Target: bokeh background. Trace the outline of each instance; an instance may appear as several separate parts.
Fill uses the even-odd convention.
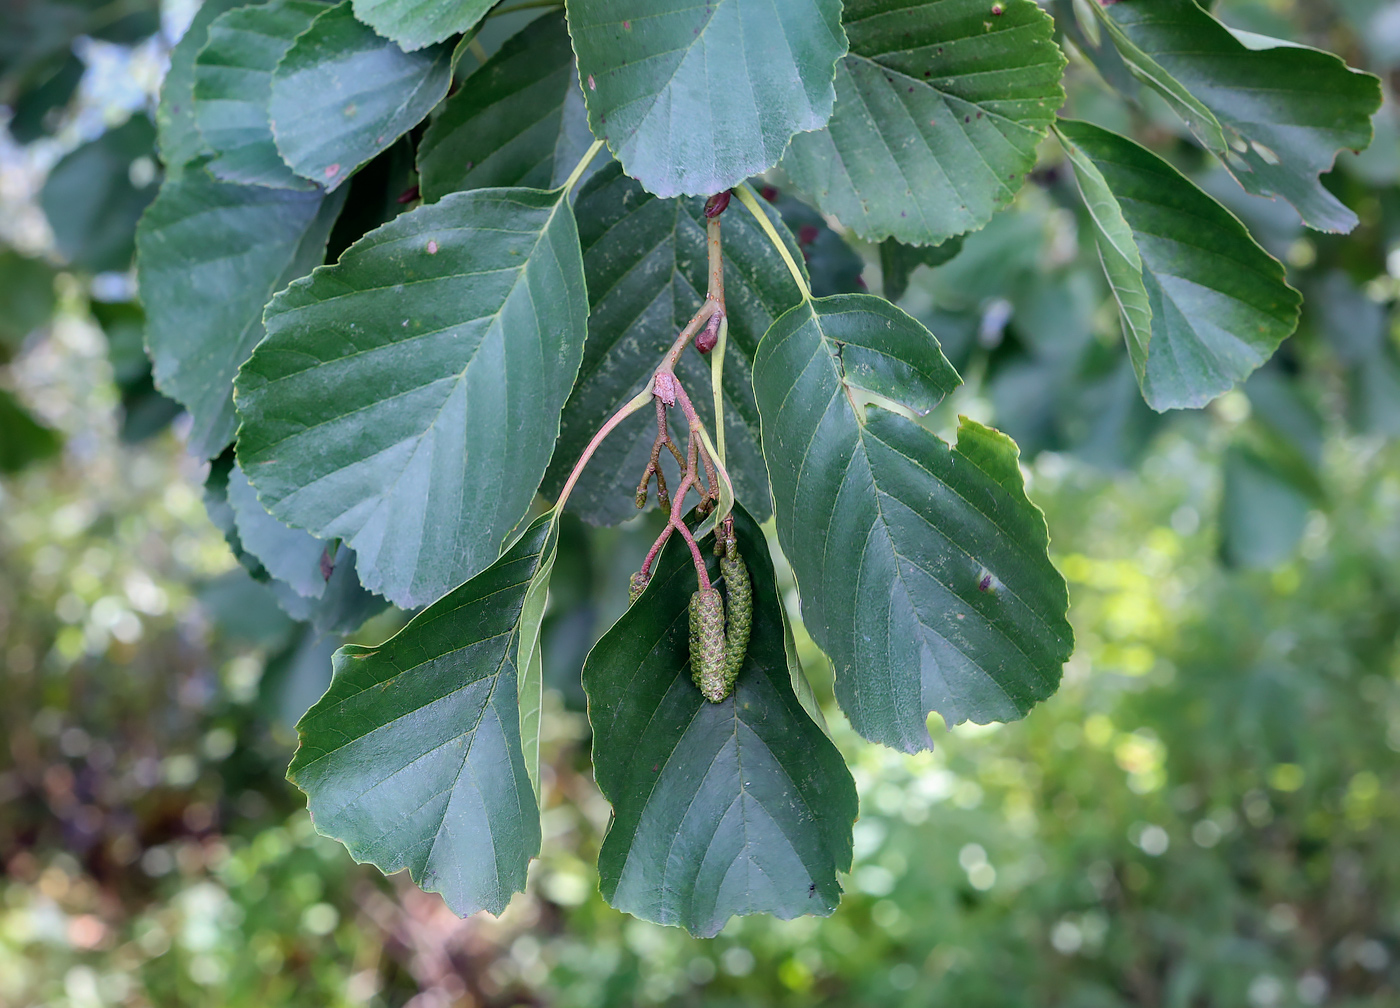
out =
[[[625,605],[625,582],[650,536],[645,527],[597,530],[566,524],[546,622],[545,851],[505,915],[459,920],[400,876],[386,880],[313,832],[300,794],[283,779],[300,714],[327,684],[330,652],[344,640],[381,641],[406,618],[389,610],[347,636],[292,618],[226,545],[217,495],[205,506],[207,469],[182,450],[183,416],[151,385],[131,264],[132,227],[161,179],[150,115],[170,48],[196,10],[189,0],[2,0],[0,13],[0,349],[0,1006],[558,1006],[703,1005],[1232,1006],[1400,1006],[1400,328],[1400,130],[1389,98],[1367,153],[1344,156],[1327,182],[1362,218],[1348,237],[1305,232],[1288,206],[1247,197],[1184,139],[1184,130],[1148,91],[1123,104],[1081,58],[1071,63],[1069,112],[1131,134],[1169,158],[1246,220],[1307,296],[1302,328],[1248,384],[1197,413],[1155,416],[1140,402],[1072,185],[1052,146],[1022,196],[943,265],[912,269],[900,304],[929,324],[968,383],[930,422],[948,427],[960,411],[1004,428],[1021,442],[1033,498],[1045,508],[1079,643],[1060,692],[1019,724],[936,731],[937,750],[912,758],[861,742],[830,703],[830,670],[805,637],[801,653],[861,791],[855,864],[832,919],[736,919],[711,942],[617,914],[597,897],[593,862],[609,811],[592,780],[578,671],[587,648]],[[1215,9],[1232,26],[1322,46],[1400,83],[1400,4],[1362,0],[1221,0]],[[772,179],[770,189],[804,247],[817,291],[897,289],[912,264],[834,234]]]

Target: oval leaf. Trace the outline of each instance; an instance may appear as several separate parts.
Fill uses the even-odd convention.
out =
[[[1238,37],[1193,0],[1157,0],[1107,5],[1103,12],[1137,49],[1147,54],[1178,84],[1204,104],[1225,129],[1230,144],[1223,149],[1205,121],[1182,112],[1203,143],[1220,153],[1227,167],[1246,191],[1257,195],[1282,198],[1293,205],[1308,226],[1321,231],[1348,232],[1357,225],[1357,216],[1319,183],[1319,174],[1330,170],[1340,149],[1364,149],[1372,139],[1371,117],[1381,106],[1381,90],[1378,78],[1351,68],[1331,53],[1257,36]],[[1149,76],[1143,78],[1181,108],[1170,88]]]
[[[807,714],[792,687],[781,606],[762,531],[741,508],[735,508],[736,530],[752,581],[754,603],[752,637],[732,694],[719,704],[704,699],[690,678],[688,606],[697,579],[684,544],[673,540],[662,553],[647,591],[592,649],[584,668],[597,781],[615,812],[599,856],[600,888],[611,906],[648,920],[686,927],[693,935],[714,936],[734,914],[770,913],[785,920],[805,914],[830,915],[842,892],[835,872],[849,870],[857,799],[853,781],[838,750]],[[707,539],[701,544],[714,576],[719,572]]]
[[[647,0],[572,0],[566,6],[593,133],[603,138],[629,174],[658,196],[709,195],[731,187],[775,164],[795,132],[820,129],[830,116],[835,98],[832,81],[834,67],[847,48],[840,22],[840,0],[722,0],[659,11]]]
[[[511,38],[449,98],[424,135],[418,157],[424,199],[432,201],[454,191],[481,187],[519,185],[546,188],[562,184],[592,142],[563,15],[546,15]]]
[[[1155,410],[1199,407],[1222,394],[1264,362],[1296,326],[1301,298],[1284,280],[1284,268],[1257,245],[1237,218],[1155,154],[1121,136],[1087,123],[1063,119],[1058,126],[1094,223],[1102,262],[1120,306],[1125,334],[1145,400]]]
[[[931,747],[925,719],[931,709],[951,723],[1017,719],[1054,691],[1072,647],[1065,584],[1048,560],[1048,538],[1043,515],[1024,496],[1014,443],[1000,433],[964,420],[955,450],[901,414],[862,404],[872,396],[919,412],[931,408],[959,380],[927,330],[888,303],[865,294],[825,298],[794,308],[777,321],[758,348],[754,375],[780,540],[801,588],[805,626],[835,663],[837,697],[856,730],[868,739],[911,752]]]
[[[237,391],[242,420],[238,458],[273,516],[322,538],[342,538],[357,551],[364,585],[407,609],[424,604],[491,564],[505,538],[525,514],[551,455],[563,406],[582,355],[588,307],[574,219],[563,193],[524,189],[489,189],[456,194],[403,215],[358,240],[339,260],[279,294],[267,309],[268,336],[238,376]]]
[[[147,318],[147,340],[158,388],[187,407],[194,419],[189,438],[190,450],[204,457],[216,456],[233,438],[236,424],[231,393],[234,374],[263,336],[262,311],[272,294],[322,261],[327,238],[343,198],[316,191],[301,192],[222,183],[193,168],[177,178],[167,179],[137,228],[138,280]]]
[[[269,111],[274,138],[281,157],[299,175],[333,190],[354,172],[419,122],[445,95],[451,80],[450,47],[440,46],[409,54],[360,23],[352,14],[347,0],[319,15],[286,53],[273,73]]]
[[[205,145],[216,156],[205,166],[214,176],[229,181],[283,188],[310,189],[313,183],[296,175],[280,158],[273,139],[268,111],[273,71],[296,39],[328,5],[314,0],[274,0],[265,4],[239,8],[221,15],[208,29],[208,41],[195,60],[194,116]]]
[[[591,302],[588,342],[577,382],[565,408],[556,456],[544,483],[550,494],[558,492],[579,454],[608,417],[643,388],[677,334],[703,302],[708,282],[705,220],[702,199],[660,200],[650,195],[612,163],[586,184],[576,204]],[[725,364],[727,467],[739,496],[755,513],[767,517],[769,497],[751,381],[751,359],[759,337],[779,314],[800,300],[800,294],[776,251],[751,217],[738,208],[721,217],[729,327]],[[569,499],[569,509],[596,524],[615,524],[637,513],[632,500],[640,475],[647,463],[656,430],[655,413],[645,410],[625,421],[597,451]],[[706,424],[712,424],[712,390],[709,360],[688,349],[676,370]],[[665,469],[670,487],[679,484],[674,462]],[[787,233],[776,213],[767,213],[781,234]],[[796,246],[787,238],[789,251],[801,261]]]
[[[1012,0],[992,6],[983,0],[942,0],[913,4],[903,0],[847,0],[843,17],[851,48],[836,70],[836,109],[825,131],[796,135],[782,165],[797,185],[859,235],[875,242],[890,237],[915,245],[938,244],[950,237],[980,227],[1018,191],[1065,95],[1059,79],[1066,60],[1054,41],[1054,21],[1030,0]]]
[[[287,775],[305,793],[317,830],[342,842],[358,861],[371,863],[387,874],[408,868],[413,879],[426,890],[441,893],[450,909],[463,917],[482,909],[499,914],[525,883],[527,866],[541,844],[539,816],[521,745],[516,679],[519,627],[526,596],[553,539],[552,515],[543,516],[494,564],[415,617],[404,629],[378,648],[347,645],[335,653],[332,685],[297,725],[300,743]]]

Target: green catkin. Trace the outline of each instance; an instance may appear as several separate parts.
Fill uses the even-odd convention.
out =
[[[637,601],[638,598],[642,595],[650,580],[650,573],[637,572],[631,575],[629,590],[629,606]]]
[[[720,563],[726,587],[728,619],[725,643],[723,676],[725,696],[730,692],[746,657],[752,625],[752,588],[749,574],[732,538]]]
[[[693,681],[707,700],[718,703],[728,696],[733,679],[726,681],[725,674],[726,645],[724,626],[724,605],[719,590],[712,588],[694,591],[690,601],[690,658]]]

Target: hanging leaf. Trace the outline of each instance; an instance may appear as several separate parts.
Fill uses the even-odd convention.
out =
[[[418,154],[424,200],[431,202],[450,192],[480,187],[517,185],[547,188],[562,184],[592,142],[563,14],[542,16],[510,39],[450,97],[424,135]]]
[[[379,647],[344,646],[335,654],[332,686],[298,724],[300,743],[287,775],[305,794],[317,831],[341,841],[358,861],[372,863],[387,875],[406,868],[425,890],[441,893],[449,908],[463,917],[483,909],[499,914],[525,883],[527,864],[538,853],[541,836],[538,809],[522,753],[516,683],[522,613],[529,588],[554,540],[551,514],[539,518],[499,560],[415,617],[403,630]]]
[[[576,384],[564,411],[558,447],[544,485],[549,494],[556,494],[585,446],[609,416],[643,388],[668,347],[703,302],[708,281],[703,199],[657,200],[613,163],[600,171],[582,190],[576,205],[590,297],[589,338]],[[722,216],[726,298],[729,321],[724,377],[728,469],[738,495],[753,512],[767,517],[768,490],[751,379],[751,359],[759,337],[779,314],[800,300],[800,294],[774,248],[752,218],[736,207]],[[640,475],[647,463],[656,428],[655,412],[644,410],[625,421],[599,449],[571,495],[567,508],[595,524],[614,524],[636,514],[632,498]],[[712,390],[709,360],[688,349],[676,370],[706,424],[712,424]],[[677,485],[678,475],[673,463],[666,463],[669,485]],[[785,233],[775,211],[768,216]]]
[[[359,168],[423,119],[445,95],[451,80],[451,48],[444,45],[409,54],[363,25],[351,13],[350,0],[345,0],[319,15],[297,39],[278,64],[272,78],[269,114],[278,153],[296,174],[334,190]]]
[[[1209,123],[1185,108],[1183,116],[1203,143],[1219,154],[1244,189],[1256,195],[1282,198],[1293,205],[1308,226],[1321,231],[1348,232],[1357,225],[1357,216],[1320,184],[1319,175],[1330,170],[1340,149],[1365,149],[1372,137],[1370,118],[1380,107],[1381,91],[1378,78],[1349,68],[1331,53],[1246,33],[1233,33],[1193,0],[1111,3],[1101,12],[1132,45],[1123,54],[1131,65],[1134,51],[1144,53],[1170,77],[1164,82],[1159,73],[1141,76],[1182,111],[1178,89],[1201,101],[1224,129],[1223,137]]]
[[[354,16],[381,35],[394,41],[406,51],[411,52],[445,40],[454,35],[467,32],[474,27],[494,4],[496,0],[354,0]]]
[[[935,710],[949,723],[1015,720],[1054,691],[1072,647],[1065,584],[1048,560],[1045,519],[1023,492],[1015,445],[1003,434],[964,419],[952,448],[902,414],[928,411],[959,382],[930,333],[899,309],[868,295],[845,295],[804,303],[780,317],[759,345],[754,372],[780,540],[801,588],[805,626],[834,662],[837,697],[856,730],[870,740],[911,752],[931,747],[926,715]]]
[[[732,694],[717,704],[704,699],[692,681],[689,665],[688,605],[697,580],[685,545],[673,539],[662,553],[647,591],[594,647],[584,667],[597,781],[615,811],[599,856],[600,888],[611,906],[648,920],[686,927],[692,934],[711,938],[735,914],[770,913],[785,920],[805,914],[830,915],[840,898],[837,872],[849,870],[858,796],[840,753],[807,714],[793,689],[781,604],[760,528],[741,508],[735,508],[736,528],[751,578],[754,604],[752,636]],[[715,577],[720,571],[706,540],[701,546]]]
[[[205,167],[217,178],[239,183],[308,190],[313,188],[313,183],[296,175],[280,158],[272,136],[268,112],[273,71],[296,39],[328,5],[315,0],[274,0],[265,4],[234,9],[220,16],[208,28],[208,42],[195,59],[194,116],[205,146],[216,155]]]
[[[1255,243],[1242,223],[1158,156],[1125,138],[1086,123],[1062,119],[1058,127],[1095,226],[1101,260],[1120,307],[1125,335],[1145,400],[1156,410],[1202,406],[1232,387],[1264,362],[1296,326],[1300,297],[1285,281],[1283,267]]]
[[[205,0],[198,7],[189,26],[170,53],[170,65],[162,82],[156,116],[159,154],[168,176],[178,175],[186,164],[209,152],[194,117],[194,102],[195,64],[197,56],[208,40],[208,30],[213,21],[230,8],[240,5],[239,0]]]
[[[888,238],[880,244],[879,254],[884,296],[891,301],[898,301],[907,290],[910,277],[919,265],[938,266],[953,259],[962,249],[963,237],[957,236],[935,246],[910,246]]]
[[[1053,39],[1054,21],[1031,0],[1012,0],[994,5],[981,0],[847,0],[843,17],[851,48],[836,70],[836,110],[824,131],[796,135],[782,165],[797,185],[854,232],[874,242],[891,237],[913,245],[935,244],[983,225],[1018,192],[1065,94],[1059,80],[1066,61]]]
[[[423,605],[488,566],[529,506],[553,449],[563,406],[582,355],[588,306],[574,218],[562,190],[490,189],[458,193],[400,216],[358,240],[338,260],[280,293],[266,309],[267,337],[238,375],[237,394],[242,421],[237,455],[264,504],[277,519],[324,539],[341,538],[356,550],[363,585],[407,609]]]
[[[567,4],[571,32],[593,133],[605,140],[626,171],[652,193],[662,197],[717,194],[774,165],[796,132],[820,129],[831,115],[835,95],[832,84],[833,67],[848,48],[840,22],[840,0],[724,0],[661,11],[646,0],[573,0]]]
[[[154,126],[144,114],[136,113],[124,124],[66,154],[51,170],[40,193],[40,203],[52,229],[57,250],[72,266],[94,272],[125,270],[130,266],[133,250],[133,232],[146,207],[156,195],[158,187],[153,160],[156,135]],[[133,181],[133,162],[146,158],[149,174],[139,187]]]
[[[147,340],[158,388],[188,408],[194,420],[189,437],[190,450],[201,457],[213,457],[232,441],[236,425],[231,394],[234,374],[263,336],[262,309],[272,294],[322,261],[326,240],[342,201],[341,196],[222,183],[195,169],[166,181],[137,229],[138,280],[147,318]]]
[[[139,270],[143,299],[150,317],[148,339],[160,383],[189,405],[196,418],[191,440],[194,450],[214,454],[233,438],[231,390],[233,372],[262,336],[261,307],[273,292],[320,261],[326,238],[339,206],[339,199],[325,200],[320,193],[296,193],[222,184],[205,177],[193,176],[166,183],[138,230]]]

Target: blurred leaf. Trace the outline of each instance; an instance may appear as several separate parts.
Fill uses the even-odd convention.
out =
[[[504,44],[485,65],[473,72],[447,100],[423,136],[418,159],[424,200],[431,202],[450,192],[488,186],[527,186],[545,188],[561,185],[593,141],[563,14],[540,17]],[[596,157],[583,179],[606,160]]]
[[[37,421],[10,391],[0,386],[0,473],[13,474],[34,463],[53,457],[62,448],[62,440],[57,432]]]
[[[7,361],[21,346],[30,333],[48,323],[55,307],[54,281],[57,271],[43,260],[24,256],[11,249],[0,248],[0,363]]]
[[[232,394],[233,375],[263,337],[263,308],[273,293],[322,262],[327,237],[344,196],[218,183],[199,169],[167,180],[137,230],[138,274],[141,297],[148,316],[147,343],[159,388],[190,410],[194,422],[189,438],[190,451],[207,458],[218,454],[233,438],[236,426]]]
[[[493,5],[493,0],[354,0],[354,16],[381,35],[397,43],[406,51],[418,50],[473,28]]]
[[[1283,562],[1295,549],[1304,531],[1311,502],[1307,493],[1298,485],[1295,476],[1258,452],[1236,444],[1227,451],[1223,465],[1223,487],[1219,518],[1222,538],[1222,558],[1232,567],[1267,569]]]
[[[935,244],[981,226],[1019,190],[1065,94],[1059,80],[1066,60],[1053,40],[1053,21],[1030,0],[1007,0],[991,9],[985,0],[933,0],[915,5],[899,0],[846,0],[843,17],[851,52],[837,65],[835,110],[826,129],[795,135],[782,167],[819,206],[862,237],[875,242],[891,237],[915,245]]]
[[[879,254],[884,296],[894,303],[902,298],[908,286],[909,278],[917,267],[921,265],[936,267],[948,262],[960,252],[963,246],[963,236],[955,236],[938,245],[926,246],[916,246],[906,245],[892,238],[880,243]]]
[[[861,277],[865,262],[828,223],[820,213],[796,197],[765,188],[763,195],[775,206],[801,252],[813,295],[819,297],[835,294],[860,292],[866,289]]]
[[[356,550],[363,584],[407,609],[424,604],[488,566],[529,507],[554,447],[561,412],[583,351],[587,305],[575,220],[563,192],[521,189],[472,190],[415,209],[363,237],[333,265],[293,284],[266,309],[267,337],[240,372],[236,385],[241,419],[238,458],[272,515],[323,538],[342,538]]]
[[[273,71],[295,40],[328,5],[314,0],[272,0],[268,3],[229,10],[208,27],[208,42],[197,56],[194,71],[194,116],[206,148],[216,155],[205,167],[217,178],[231,182],[310,191],[315,184],[297,176],[282,160],[274,143],[268,111]]]
[[[8,124],[9,133],[19,144],[29,144],[53,130],[56,114],[66,108],[83,77],[85,64],[71,51],[42,69],[13,102],[13,113]]]
[[[147,157],[154,168],[156,129],[145,115],[137,112],[126,123],[69,153],[52,168],[40,194],[40,202],[52,229],[59,253],[73,266],[94,272],[128,269],[132,258],[136,225],[146,207],[156,195],[159,180],[154,177],[137,187],[132,163]]]
[[[439,46],[409,54],[356,21],[347,0],[319,14],[280,60],[272,77],[269,113],[278,152],[294,172],[333,191],[358,169],[423,119],[446,94],[451,80],[450,47]]]
[[[1187,122],[1206,145],[1217,153],[1247,192],[1285,199],[1294,206],[1308,226],[1323,231],[1348,232],[1356,226],[1358,217],[1320,184],[1319,174],[1330,170],[1339,149],[1364,149],[1371,141],[1370,117],[1379,109],[1382,94],[1377,77],[1351,69],[1331,53],[1263,37],[1233,33],[1192,0],[1156,0],[1150,3],[1114,3],[1103,10],[1138,50],[1153,58],[1181,86],[1204,103],[1227,130],[1223,138],[1206,121],[1188,116]],[[1175,87],[1146,75],[1143,79],[1180,107]]]
[[[195,64],[198,53],[206,45],[210,24],[225,11],[241,5],[240,0],[203,0],[185,33],[171,51],[169,67],[162,82],[156,115],[159,155],[168,176],[178,175],[187,164],[208,151],[195,119],[194,109]]]
[[[647,920],[684,927],[693,934],[712,938],[733,914],[771,913],[784,920],[806,914],[830,915],[842,893],[835,873],[849,870],[857,802],[854,783],[838,750],[808,716],[792,688],[780,602],[762,531],[740,506],[735,508],[736,531],[753,584],[753,634],[732,695],[717,704],[703,698],[691,679],[687,611],[696,576],[683,544],[672,540],[662,552],[646,592],[595,646],[582,672],[593,732],[593,758],[598,785],[613,806],[613,817],[599,855],[600,888],[610,905]],[[701,546],[714,578],[720,569],[706,538]]]
[[[1200,407],[1229,389],[1263,363],[1296,326],[1300,297],[1284,280],[1284,268],[1257,245],[1237,219],[1159,157],[1127,139],[1087,123],[1061,119],[1058,127],[1095,226],[1101,261],[1119,303],[1126,339],[1145,399],[1154,410]]]
[[[835,665],[837,699],[863,737],[912,753],[931,747],[926,714],[937,710],[948,724],[1018,719],[1054,691],[1072,647],[1065,584],[1048,560],[1045,518],[1025,497],[1014,443],[1004,435],[963,418],[956,449],[881,403],[924,414],[960,382],[932,335],[898,309],[873,296],[847,295],[807,302],[782,316],[760,343],[754,372],[780,541],[801,589],[805,626]]]
[[[183,411],[181,405],[156,390],[150,361],[145,352],[145,314],[139,305],[133,302],[119,302],[111,303],[94,301],[89,305],[94,318],[108,339],[108,356],[113,368],[113,379],[121,395],[122,415],[120,437],[124,442],[134,443],[155,435]]]
[[[707,196],[728,189],[776,164],[795,133],[823,128],[834,103],[833,67],[846,50],[839,0],[716,0],[710,4],[659,10],[645,0],[576,0],[568,4],[569,27],[583,80],[592,132],[605,141],[626,172],[658,197]]]
[[[549,496],[557,494],[577,458],[608,417],[644,387],[669,346],[702,303],[708,284],[705,218],[702,199],[661,200],[650,195],[613,163],[600,170],[584,187],[576,203],[590,303],[588,340],[578,378],[564,411],[559,439],[543,488]],[[756,513],[767,515],[767,472],[761,452],[751,376],[753,347],[775,317],[801,297],[776,251],[753,219],[735,203],[722,217],[726,302],[729,319],[724,381],[728,470],[738,496]],[[655,412],[644,410],[624,421],[598,450],[570,496],[567,509],[594,524],[614,524],[637,514],[633,501],[637,482],[649,458],[656,428]],[[687,350],[675,369],[705,423],[712,425],[713,403],[709,359]],[[665,470],[671,487],[678,485],[677,470],[668,462]],[[783,230],[775,210],[768,215]]]
[[[305,793],[318,831],[342,841],[358,861],[370,861],[387,874],[408,868],[415,882],[429,891],[440,892],[451,910],[463,917],[484,908],[498,915],[525,883],[527,865],[540,845],[539,814],[522,753],[516,677],[521,618],[528,590],[554,535],[551,515],[542,516],[491,566],[425,610],[385,644],[375,648],[347,645],[336,652],[332,687],[298,724],[300,743],[287,775]]]

